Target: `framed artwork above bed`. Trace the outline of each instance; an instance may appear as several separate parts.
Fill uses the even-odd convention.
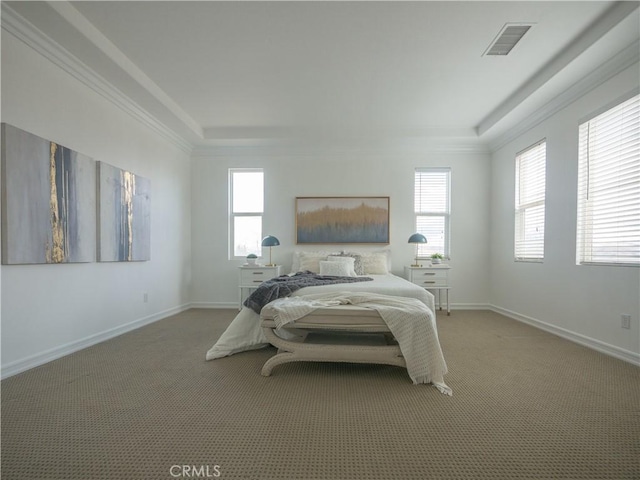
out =
[[[390,201],[389,197],[296,197],[296,244],[389,244],[389,225]]]

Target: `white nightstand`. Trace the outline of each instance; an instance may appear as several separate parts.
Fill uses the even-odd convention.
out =
[[[428,290],[438,290],[437,300],[438,308],[442,310],[441,292],[445,289],[446,299],[447,315],[450,315],[449,294],[450,285],[449,280],[449,271],[451,267],[448,265],[443,264],[437,265],[418,267],[404,266],[405,279]]]
[[[239,309],[241,309],[245,300],[250,294],[254,290],[263,282],[270,279],[281,275],[282,266],[280,265],[271,266],[255,265],[243,265],[239,267],[240,274],[239,277],[239,286],[240,298]]]

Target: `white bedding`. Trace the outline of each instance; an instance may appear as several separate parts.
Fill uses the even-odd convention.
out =
[[[344,284],[338,284],[308,287],[295,291],[292,296],[297,296],[322,293],[332,293],[339,292],[376,293],[386,295],[420,299],[432,312],[435,312],[435,304],[433,295],[424,289],[402,278],[392,274],[384,275],[368,275],[373,281]],[[235,318],[213,347],[206,354],[206,361],[227,356],[241,352],[265,347],[269,344],[261,328],[259,315],[249,308],[243,307]],[[286,331],[281,333],[284,337]]]
[[[273,314],[273,321],[279,329],[300,319],[320,308],[341,305],[364,307],[377,311],[397,341],[406,365],[407,371],[414,384],[432,383],[443,394],[452,395],[452,391],[444,382],[444,375],[448,371],[439,342],[434,311],[417,299],[367,293],[349,293],[330,293],[300,296],[293,298],[281,298],[269,303]],[[298,358],[305,358],[303,353]],[[314,352],[316,361],[318,353]],[[286,352],[282,355],[292,355]],[[328,356],[335,355],[335,351]]]

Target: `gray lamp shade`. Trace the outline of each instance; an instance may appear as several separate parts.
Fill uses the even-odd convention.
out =
[[[263,238],[261,244],[264,247],[269,247],[281,245],[278,239],[274,236],[268,235]]]
[[[422,243],[427,243],[427,240],[425,236],[419,233],[415,233],[409,237],[408,242],[409,243],[417,243],[415,244]]]

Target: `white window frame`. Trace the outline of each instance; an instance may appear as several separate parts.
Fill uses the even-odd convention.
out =
[[[450,258],[450,230],[451,208],[451,167],[420,167],[415,169],[414,176],[414,196],[415,232],[423,234],[427,239],[427,244],[418,244],[418,259],[430,259],[432,254],[437,253],[443,254],[445,258]],[[423,203],[420,197],[421,193],[418,185],[419,177],[424,174],[429,174],[440,175],[445,174],[446,190],[444,201],[444,208],[441,210],[422,210],[420,206]],[[443,251],[440,251],[434,247],[434,243],[429,241],[430,233],[420,228],[420,217],[444,218],[444,231],[442,232],[443,238]]]
[[[544,262],[545,226],[546,207],[545,203],[546,191],[546,139],[543,139],[517,153],[515,159],[515,203],[514,226],[514,260],[525,262]]]
[[[263,220],[264,210],[259,212],[234,212],[233,197],[234,199],[234,182],[233,175],[236,173],[243,173],[258,172],[263,174],[263,183],[264,181],[264,168],[229,168],[228,180],[229,184],[228,192],[229,192],[228,204],[229,212],[229,259],[235,259],[246,258],[242,255],[235,255],[235,230],[234,226],[236,217],[253,217],[260,216],[262,225]],[[261,246],[259,243],[255,253],[258,257],[262,256]]]
[[[576,265],[640,266],[640,96],[636,90],[579,123],[578,184],[576,250]]]

